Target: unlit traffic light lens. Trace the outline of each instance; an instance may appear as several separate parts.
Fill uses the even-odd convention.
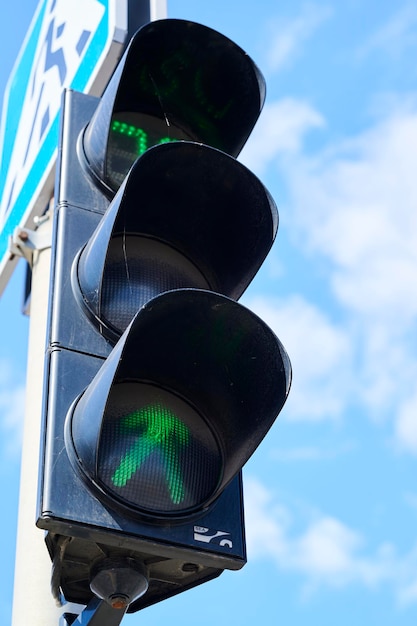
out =
[[[104,271],[101,292],[100,317],[111,327],[121,334],[128,325],[138,310],[147,302],[154,297],[165,291],[186,287],[209,289],[210,285],[198,268],[188,259],[173,248],[159,241],[150,238],[126,234],[121,234],[112,238],[109,245],[107,261]]]

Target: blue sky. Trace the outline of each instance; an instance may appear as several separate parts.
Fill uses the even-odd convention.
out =
[[[189,18],[220,30],[244,48],[260,66],[267,80],[268,94],[264,111],[240,158],[260,177],[275,198],[281,215],[278,237],[267,261],[242,300],[275,330],[289,352],[294,368],[293,386],[286,408],[244,471],[249,563],[239,572],[226,572],[217,580],[124,619],[127,624],[193,623],[250,626],[253,622],[283,624],[414,626],[417,618],[417,274],[417,10],[415,3],[383,0],[335,0],[311,2],[275,0],[194,2],[190,0],[168,0],[169,17]],[[2,484],[0,622],[10,623],[28,323],[20,314],[23,267],[19,267],[0,301],[0,476]],[[20,0],[18,13],[10,2],[0,7],[0,96],[36,6],[36,0]]]

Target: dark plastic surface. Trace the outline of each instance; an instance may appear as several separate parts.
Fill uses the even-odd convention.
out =
[[[201,421],[202,437],[208,424],[220,446],[223,461],[222,476],[214,491],[207,495],[204,505],[210,504],[241,469],[270,429],[286,400],[291,382],[291,366],[283,346],[265,323],[248,309],[226,297],[206,291],[188,289],[168,292],[150,301],[136,316],[74,409],[69,437],[74,437],[72,443],[81,461],[83,470],[93,482],[101,483],[97,470],[100,435],[107,402],[112,386],[123,381],[143,381],[169,391],[183,399],[201,415],[205,421]],[[193,512],[179,507],[171,512],[174,516]]]
[[[45,445],[43,482],[41,486],[37,526],[49,531],[48,545],[53,556],[58,535],[74,537],[67,548],[63,564],[62,588],[68,601],[87,602],[91,596],[89,585],[90,570],[102,556],[133,556],[149,566],[151,583],[148,593],[138,601],[138,609],[219,575],[223,569],[240,569],[246,561],[241,484],[241,475],[234,480],[210,509],[178,523],[150,523],[135,515],[127,515],[108,504],[108,498],[97,498],[98,492],[84,481],[81,474],[74,469],[69,459],[64,438],[64,424],[74,399],[83,392],[104,361],[74,351],[54,349],[48,356],[49,379],[51,392],[47,409],[49,420]],[[182,568],[188,563],[197,564],[189,571]]]
[[[60,556],[60,585],[68,601],[87,603],[91,599],[90,580],[96,564],[104,558],[132,557],[149,570],[150,588],[129,610],[136,610],[218,576],[225,568],[239,569],[246,561],[240,468],[260,442],[284,404],[290,382],[290,363],[279,341],[259,318],[227,297],[199,289],[214,289],[237,299],[254,276],[272,244],[278,226],[275,205],[259,181],[232,158],[216,150],[190,143],[172,143],[149,150],[135,167],[135,172],[110,206],[115,190],[108,186],[106,151],[112,114],[130,109],[132,99],[141,112],[180,127],[190,137],[234,155],[238,154],[259,115],[266,89],[258,69],[240,48],[214,31],[182,20],[154,22],[142,29],[133,41],[101,100],[70,92],[65,93],[55,195],[56,203],[45,376],[43,461],[37,525],[47,531],[46,541],[53,560]],[[97,467],[102,418],[113,383],[132,380],[161,387],[195,408],[210,429],[222,455],[223,471],[219,485],[197,506],[152,517],[150,511],[124,504],[104,490]],[[121,262],[126,258],[127,289],[143,289],[131,280],[126,244],[127,236],[159,243],[146,262],[154,269],[153,254],[160,255],[175,268],[177,254],[184,259],[184,287],[200,288],[159,292],[179,286],[169,281],[139,297],[128,312],[122,311],[120,327],[135,319],[114,349],[121,327],[108,333],[101,322],[101,299],[109,236],[122,242]],[[59,536],[72,537],[61,555]],[[94,243],[81,253],[95,232]],[[161,253],[160,244],[175,252]]]
[[[90,314],[113,340],[122,333],[127,324],[119,329],[106,318],[106,272],[111,272],[111,263],[115,263],[115,245],[119,247],[118,262],[124,283],[125,294],[118,292],[119,301],[124,299],[131,307],[129,322],[139,308],[161,291],[183,287],[207,288],[238,300],[262,264],[274,241],[278,225],[278,214],[272,198],[260,181],[243,165],[228,155],[210,147],[188,142],[178,142],[151,148],[136,162],[81,255],[77,267],[77,279],[81,292],[79,301],[84,302]],[[180,265],[176,257],[172,262],[171,278],[165,281],[158,277],[158,249],[146,252],[143,237],[149,241],[162,242],[194,266],[197,277],[193,280],[186,273],[179,284],[176,277]],[[147,253],[149,265],[154,267],[153,276],[146,272]],[[161,264],[161,274],[167,271],[166,264]]]
[[[243,50],[230,40],[212,29],[189,21],[171,19],[153,22],[140,29],[132,41],[116,70],[85,135],[84,148],[87,160],[98,178],[113,192],[117,190],[108,176],[106,152],[113,113],[135,111],[147,114],[166,121],[168,135],[170,125],[181,128],[193,140],[216,147],[234,156],[239,153],[252,130],[262,108],[265,96],[265,82],[258,68]]]

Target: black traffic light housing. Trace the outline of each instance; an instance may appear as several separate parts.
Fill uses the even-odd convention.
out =
[[[241,476],[241,468],[271,427],[288,394],[291,375],[290,361],[278,339],[258,317],[236,302],[256,274],[274,240],[279,222],[275,204],[259,180],[234,158],[249,135],[262,107],[265,87],[260,72],[240,48],[211,29],[182,20],[165,20],[144,26],[133,39],[101,100],[70,91],[65,94],[57,176],[50,308],[44,396],[45,440],[37,525],[47,531],[47,545],[54,563],[55,579],[67,600],[87,604],[93,595],[92,579],[102,564],[127,559],[147,575],[149,587],[129,605],[132,612],[218,576],[225,569],[239,569],[246,562]]]

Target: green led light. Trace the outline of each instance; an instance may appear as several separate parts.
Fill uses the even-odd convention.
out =
[[[190,439],[189,429],[169,409],[159,404],[151,404],[124,417],[121,421],[120,427],[122,432],[127,433],[135,430],[138,434],[138,439],[122,458],[112,477],[113,484],[117,487],[124,487],[146,460],[154,451],[158,451],[163,459],[167,484],[171,499],[174,504],[180,504],[185,496],[184,482],[179,467],[178,450],[188,444]]]
[[[162,137],[160,138],[153,136],[142,128],[116,119],[113,119],[111,126],[111,130],[114,134],[123,136],[130,140],[132,145],[130,152],[140,157],[150,146],[177,141],[177,139],[168,137]]]
[[[158,143],[161,144],[169,143],[177,140],[168,137],[164,137],[160,139]]]

